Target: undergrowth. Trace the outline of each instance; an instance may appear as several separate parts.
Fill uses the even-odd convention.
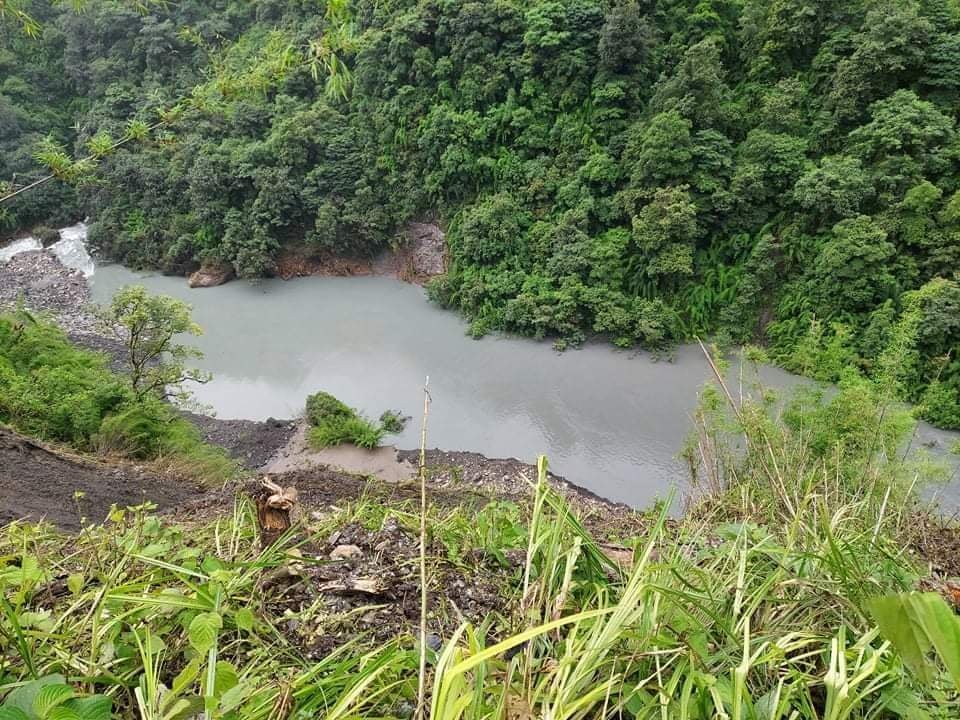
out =
[[[196,428],[180,416],[172,406],[153,397],[138,398],[125,377],[112,371],[106,356],[74,346],[57,327],[23,310],[12,314],[0,315],[0,421],[24,433],[44,440],[66,443],[80,451],[95,451],[125,458],[159,461],[192,478],[212,482],[221,482],[237,475],[236,464],[221,450],[205,443]]]
[[[378,446],[386,434],[402,432],[403,428],[403,418],[397,413],[388,410],[382,414],[379,423],[374,423],[330,394],[320,391],[308,397],[306,401],[306,417],[311,427],[308,433],[309,440],[314,447],[323,448],[348,443],[364,448],[371,449]]]
[[[525,556],[515,574],[502,576],[502,609],[480,623],[467,623],[456,613],[431,621],[447,630],[427,656],[430,718],[646,718],[696,720],[838,720],[850,718],[954,718],[960,714],[960,624],[937,595],[914,593],[919,582],[938,583],[911,549],[911,529],[927,512],[916,496],[917,484],[932,477],[902,452],[913,422],[871,385],[844,385],[834,397],[798,396],[789,402],[724,386],[706,391],[687,453],[697,492],[682,520],[651,513],[640,536],[622,539],[629,552],[615,557],[587,531],[576,510],[546,484],[546,460],[525,504],[493,503],[481,511],[432,509],[426,519],[432,546],[446,550],[429,558],[428,578],[449,560],[468,564],[474,553]],[[340,636],[336,649],[319,657],[307,656],[291,627],[337,611],[313,603],[288,616],[275,615],[275,601],[287,591],[275,578],[302,578],[302,568],[330,562],[310,547],[351,522],[379,528],[397,522],[409,538],[417,538],[419,519],[414,508],[361,501],[337,507],[261,552],[252,504],[240,497],[231,513],[183,527],[140,510],[116,511],[106,526],[89,528],[68,545],[48,527],[14,523],[0,533],[0,588],[2,592],[0,693],[52,674],[61,674],[77,693],[106,695],[120,717],[184,719],[204,711],[209,718],[408,717],[417,708],[417,641],[414,627],[383,644],[358,631]],[[363,608],[318,621],[355,624]],[[369,608],[385,602],[370,596]]]

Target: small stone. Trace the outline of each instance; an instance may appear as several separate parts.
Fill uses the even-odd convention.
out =
[[[427,633],[427,647],[434,651],[439,651],[442,646],[442,641],[439,635],[435,633]]]
[[[329,554],[329,558],[334,561],[355,559],[363,556],[363,552],[357,545],[339,545]]]

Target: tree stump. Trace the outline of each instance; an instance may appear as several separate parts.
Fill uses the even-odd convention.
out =
[[[261,481],[261,487],[255,497],[259,530],[261,539],[261,548],[266,549],[276,542],[292,525],[291,513],[297,502],[297,490],[292,487],[282,488],[265,476]]]

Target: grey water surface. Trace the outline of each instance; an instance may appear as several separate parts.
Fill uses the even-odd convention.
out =
[[[557,354],[549,343],[502,336],[471,340],[461,318],[428,302],[421,288],[386,277],[306,278],[295,280],[236,281],[216,288],[190,290],[182,278],[138,274],[117,265],[99,266],[91,279],[94,301],[106,303],[120,286],[136,283],[189,302],[205,334],[194,342],[206,355],[198,364],[215,375],[210,383],[195,388],[195,398],[224,418],[287,418],[301,414],[305,397],[322,388],[374,419],[389,408],[414,417],[403,434],[390,440],[402,448],[418,447],[425,377],[430,377],[429,446],[533,462],[538,454],[547,454],[552,470],[604,497],[642,508],[682,484],[686,474],[678,455],[691,428],[690,414],[712,372],[698,347],[680,347],[667,358],[614,349],[601,343]],[[768,366],[759,373],[765,386],[784,388],[802,380]],[[922,439],[948,445],[951,436],[925,427]]]

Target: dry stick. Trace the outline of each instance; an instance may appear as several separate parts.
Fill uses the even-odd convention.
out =
[[[426,449],[427,427],[431,397],[429,391],[429,376],[427,376],[424,387],[424,402],[419,463],[420,499],[420,573],[421,594],[419,666],[417,716],[422,719],[425,715],[425,690],[426,668],[427,632],[427,604],[426,535],[427,498],[426,489]]]

